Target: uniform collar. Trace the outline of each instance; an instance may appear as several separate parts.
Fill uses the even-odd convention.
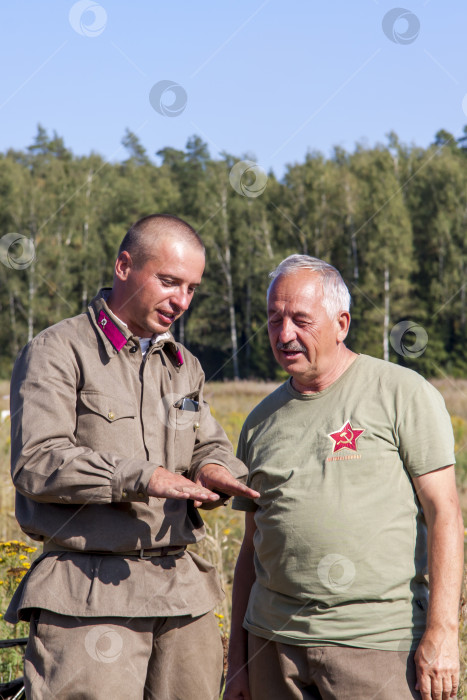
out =
[[[88,308],[91,321],[97,331],[109,358],[114,357],[119,354],[125,345],[130,341],[136,342],[136,336],[134,336],[126,325],[122,322],[112,313],[107,304],[107,300],[111,292],[111,288],[102,288],[91,302]],[[183,363],[183,357],[171,333],[167,332],[160,337],[151,345],[157,349],[163,349],[169,356],[176,368],[180,368]]]
[[[163,349],[165,353],[166,353],[177,370],[179,370],[184,363],[183,357],[181,352],[170,331],[158,337],[159,338],[150,344],[148,351],[149,353],[154,348],[153,352],[158,349]]]

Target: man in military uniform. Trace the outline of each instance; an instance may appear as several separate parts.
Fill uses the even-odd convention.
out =
[[[125,236],[116,259],[113,288],[101,290],[84,314],[63,321],[43,331],[21,351],[14,368],[11,387],[12,475],[17,491],[16,517],[25,533],[43,543],[44,551],[18,588],[5,618],[10,621],[30,620],[30,637],[25,658],[26,689],[29,700],[114,697],[166,700],[217,700],[222,672],[222,647],[212,607],[223,597],[215,570],[186,546],[203,538],[204,528],[197,506],[213,507],[235,493],[251,499],[259,495],[238,481],[247,474],[244,465],[234,457],[224,432],[210,414],[203,397],[204,375],[196,358],[174,341],[169,329],[189,306],[204,271],[205,257],[201,239],[187,223],[173,216],[155,215],[139,220]]]

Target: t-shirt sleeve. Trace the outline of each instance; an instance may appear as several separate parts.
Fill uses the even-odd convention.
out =
[[[246,437],[247,431],[245,425],[244,425],[241,432],[238,444],[236,456],[249,468],[247,442]],[[232,508],[236,510],[248,512],[255,512],[258,506],[250,499],[239,496],[235,496],[232,502]],[[248,474],[247,482],[247,486],[251,486],[250,479],[250,474]]]
[[[429,382],[423,380],[412,392],[407,405],[401,412],[401,418],[397,425],[399,452],[406,468],[411,476],[415,477],[450,465],[455,464],[454,439],[451,421],[442,396]]]

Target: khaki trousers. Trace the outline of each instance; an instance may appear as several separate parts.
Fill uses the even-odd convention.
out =
[[[413,652],[384,651],[346,647],[303,647],[274,642],[248,634],[248,665],[251,700],[419,700],[422,696],[415,690],[416,676]]]
[[[222,643],[216,619],[212,612],[197,618],[187,616],[160,618],[135,618],[129,621],[124,618],[77,618],[60,615],[41,609],[31,619],[30,634],[25,656],[25,686],[27,700],[218,700],[221,686],[223,663]]]

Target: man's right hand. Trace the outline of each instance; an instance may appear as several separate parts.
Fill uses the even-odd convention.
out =
[[[153,473],[148,484],[147,491],[148,496],[163,498],[171,498],[183,500],[192,499],[196,501],[206,502],[210,502],[219,500],[219,495],[195,483],[181,475],[173,473],[160,466]]]
[[[223,700],[251,700],[251,696],[249,690],[249,680],[246,665],[235,671],[229,667],[226,679],[225,689],[224,691]]]

